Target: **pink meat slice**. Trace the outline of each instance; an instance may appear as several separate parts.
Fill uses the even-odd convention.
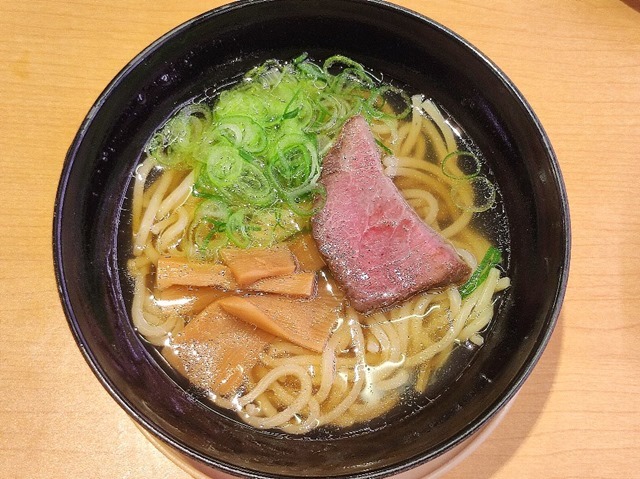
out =
[[[388,306],[405,299],[418,292],[463,282],[470,275],[470,268],[459,256],[452,246],[420,219],[390,179],[383,172],[380,153],[365,118],[356,116],[346,122],[338,139],[324,159],[320,181],[326,189],[326,203],[312,220],[313,235],[320,251],[335,278],[344,289],[353,307],[360,312],[367,312]]]

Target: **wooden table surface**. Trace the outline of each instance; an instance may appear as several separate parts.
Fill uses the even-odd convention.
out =
[[[496,62],[521,90],[539,116],[555,148],[566,181],[572,218],[573,244],[570,280],[559,324],[539,364],[495,432],[468,459],[448,473],[445,478],[631,478],[640,476],[640,0],[403,0],[397,2],[419,11],[456,31]],[[99,384],[75,345],[59,303],[52,263],[51,229],[54,197],[65,154],[82,119],[104,87],[122,67],[145,46],[176,25],[223,2],[152,0],[66,0],[2,0],[0,7],[0,345],[0,476],[4,478],[70,478],[185,479],[189,476],[154,448]]]

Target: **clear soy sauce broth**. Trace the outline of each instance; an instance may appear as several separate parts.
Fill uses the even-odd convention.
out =
[[[491,204],[482,211],[474,211],[467,225],[449,239],[458,247],[466,247],[478,264],[482,259],[483,251],[491,244],[502,252],[502,262],[498,266],[503,276],[508,264],[510,240],[502,197],[496,181],[481,152],[464,130],[441,106],[431,103],[444,121],[439,121],[422,110],[420,122],[432,126],[420,129],[418,146],[403,148],[402,130],[408,128],[408,122],[400,122],[395,132],[383,125],[372,129],[383,150],[385,171],[403,194],[410,190],[429,189],[420,179],[398,173],[408,167],[402,163],[405,157],[432,164],[430,177],[441,192],[449,190],[449,194],[455,196],[454,187],[473,178],[482,177],[493,189],[490,193],[475,186],[471,205],[462,205],[463,209],[452,213],[451,200],[434,194],[436,201],[450,205],[441,206],[435,218],[430,214],[428,202],[409,195],[408,200],[422,218],[430,217],[436,230],[446,231],[463,212],[465,206],[484,206],[487,196],[492,196]],[[367,410],[366,397],[371,399],[373,408],[381,411],[373,416],[365,412],[361,417],[354,413],[351,424],[329,423],[305,430],[294,431],[276,427],[265,428],[276,434],[301,433],[316,437],[335,437],[362,433],[411,415],[432,403],[463,374],[481,345],[482,338],[491,327],[491,321],[479,329],[471,339],[454,339],[447,348],[426,363],[405,369],[403,363],[412,353],[408,350],[401,353],[398,359],[381,361],[376,349],[384,346],[371,331],[374,324],[386,320],[396,332],[411,330],[404,322],[416,321],[416,314],[399,315],[400,304],[381,312],[359,316],[365,340],[365,355],[376,357],[355,372],[342,371],[336,365],[336,374],[365,376],[366,380],[359,394],[361,410]],[[187,325],[194,317],[188,313],[177,319],[161,316],[166,303],[155,288],[156,272],[152,261],[140,271],[131,267],[131,261],[135,261],[136,244],[129,239],[121,241],[121,253],[129,263],[129,270],[139,273],[138,284],[133,274],[134,297],[131,308],[135,309],[136,294],[144,296],[142,311],[155,313],[145,335],[145,325],[134,322],[143,340],[147,341],[158,361],[177,382],[215,410],[233,420],[242,421],[233,405],[247,391],[243,390],[228,401],[187,378],[166,360],[167,353],[172,347],[174,335],[179,335],[180,328],[169,330],[166,338],[155,335],[160,321],[182,321]],[[452,314],[441,310],[448,300],[440,298],[420,313],[420,319],[426,326],[437,313],[443,325],[433,334],[444,336],[453,323]],[[150,169],[143,182],[145,194],[155,189],[166,170],[157,166]],[[451,137],[455,143],[455,151],[465,152],[456,158],[450,169],[460,170],[455,178],[448,177],[443,166],[443,147],[447,155],[452,152]],[[398,371],[383,379],[388,383],[396,377],[397,386],[391,390],[381,389],[372,378],[385,369]],[[336,288],[326,267],[319,274],[319,288]],[[136,181],[132,181],[127,196],[127,209],[136,212],[135,195]],[[501,292],[494,292],[490,304],[496,317],[500,306]],[[297,381],[285,380],[282,385],[295,395]],[[171,315],[180,314],[180,298],[174,298]],[[183,181],[187,173],[181,173],[169,183],[174,187]],[[133,218],[129,227],[134,230],[142,220]],[[217,94],[204,100],[210,104],[218,98]],[[347,348],[345,358],[351,354]],[[321,372],[315,367],[313,374]]]

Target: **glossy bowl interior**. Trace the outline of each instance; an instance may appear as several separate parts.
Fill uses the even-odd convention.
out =
[[[61,298],[72,332],[93,371],[118,403],[149,432],[192,459],[232,474],[258,478],[289,477],[342,477],[373,478],[389,476],[431,460],[472,435],[514,395],[532,369],[547,342],[557,318],[566,283],[569,258],[569,223],[567,202],[559,168],[548,139],[530,107],[501,71],[479,52],[446,28],[411,12],[382,2],[354,0],[268,0],[232,4],[195,18],[159,39],[128,64],[104,91],[87,116],[69,150],[59,186],[54,222],[54,257]],[[130,287],[122,270],[125,255],[118,251],[118,241],[129,234],[127,188],[143,146],[153,130],[184,102],[270,58],[290,59],[304,51],[319,59],[338,52],[351,57],[418,92],[426,93],[440,103],[466,130],[490,162],[504,197],[511,237],[511,253],[507,273],[513,280],[483,345],[463,375],[436,400],[408,418],[400,418],[367,433],[325,438],[311,436],[297,437],[252,429],[216,412],[192,396],[161,368],[135,332],[127,315]]]

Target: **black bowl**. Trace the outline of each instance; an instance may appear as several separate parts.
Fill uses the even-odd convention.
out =
[[[475,48],[439,24],[407,10],[379,1],[349,0],[268,0],[235,3],[200,16],[173,30],[142,52],[117,75],[91,109],[69,149],[59,186],[54,221],[55,266],[62,302],[72,331],[88,363],[110,394],[142,427],[195,462],[237,475],[259,478],[288,477],[339,477],[372,478],[388,476],[428,462],[469,438],[511,399],[533,368],[550,337],[560,309],[568,273],[570,234],[567,200],[558,165],[547,137],[529,105],[504,74]],[[125,303],[130,287],[122,273],[122,258],[117,249],[118,234],[128,234],[127,188],[144,143],[153,131],[178,105],[270,58],[290,59],[303,52],[319,59],[335,53],[345,54],[418,92],[428,93],[465,128],[489,161],[504,197],[512,244],[508,272],[513,281],[482,347],[464,374],[435,401],[407,419],[398,420],[370,433],[326,439],[290,436],[252,429],[216,412],[183,389],[159,365],[133,329]]]

